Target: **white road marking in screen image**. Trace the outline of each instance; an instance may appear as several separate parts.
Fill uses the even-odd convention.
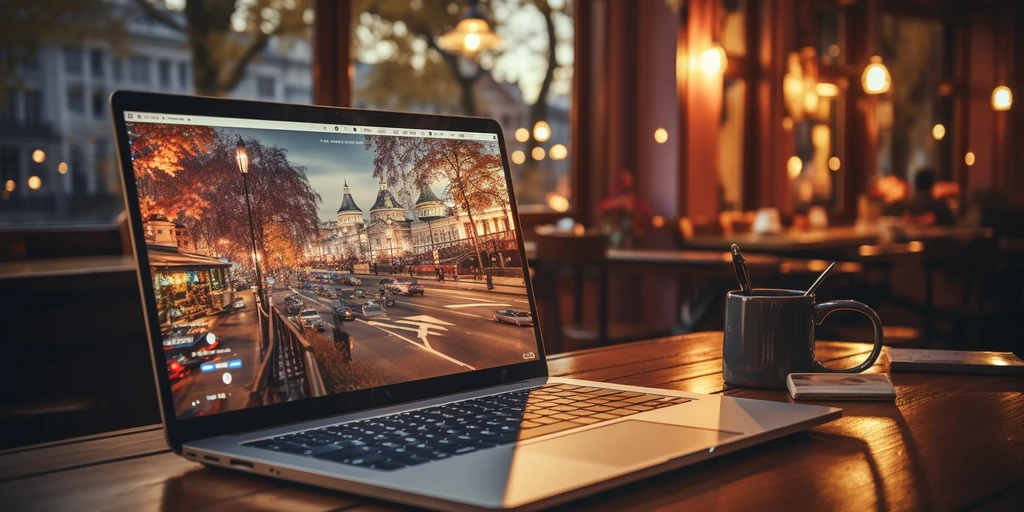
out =
[[[503,303],[477,303],[459,304],[445,305],[444,308],[455,309],[459,309],[477,307],[507,307],[510,305]]]
[[[414,329],[410,327],[401,326],[374,321],[367,321],[357,318],[356,320],[378,329],[421,349],[451,362],[459,365],[471,370],[475,370],[476,368],[459,360],[438,351],[426,345],[417,342],[386,328],[407,330],[419,332],[419,329]],[[436,328],[444,328],[435,325]]]
[[[431,288],[432,293],[439,293],[445,295],[452,295],[483,302],[494,302],[489,299],[481,298],[476,294],[463,293],[456,291],[440,288],[437,289]]]
[[[415,307],[416,308],[431,309],[445,312],[451,314],[456,314],[488,320],[492,317],[483,316],[465,312],[426,305],[418,303],[413,303],[401,301],[396,301],[396,303]],[[492,305],[498,305],[497,303]]]

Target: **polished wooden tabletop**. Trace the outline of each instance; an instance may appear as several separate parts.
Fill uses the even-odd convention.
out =
[[[672,509],[713,510],[1019,510],[1024,500],[1024,379],[1013,377],[901,373],[891,375],[899,396],[896,402],[818,402],[844,408],[843,418],[813,429],[600,494],[560,507],[573,510]],[[204,467],[169,453],[159,426],[153,426],[0,453],[0,510],[282,510],[297,511],[391,509],[402,507],[337,492]],[[721,332],[672,337],[553,356],[548,360],[552,375],[644,386],[790,402],[787,392],[732,389],[723,384],[721,369]],[[851,366],[867,355],[870,345],[846,343],[819,343],[818,357],[830,367]],[[884,357],[870,371],[888,371]]]
[[[776,234],[740,233],[729,235],[711,235],[699,236],[686,240],[685,247],[689,249],[712,250],[728,250],[732,243],[738,244],[745,252],[756,252],[774,254],[796,254],[811,251],[821,251],[853,249],[855,255],[857,249],[863,245],[891,244],[896,240],[901,240],[905,243],[914,242],[927,245],[927,241],[939,239],[971,239],[992,237],[992,229],[962,226],[921,226],[861,227],[843,226],[816,230],[789,230]]]

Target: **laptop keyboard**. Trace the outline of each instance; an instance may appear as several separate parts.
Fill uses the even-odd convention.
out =
[[[602,422],[691,401],[683,398],[574,385],[554,384],[534,388],[456,402],[449,404],[309,430],[247,443],[246,446],[310,457],[363,468],[389,471],[456,456],[560,431]]]

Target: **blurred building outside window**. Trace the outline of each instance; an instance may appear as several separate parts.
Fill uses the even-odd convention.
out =
[[[165,58],[158,61],[158,66],[159,86],[163,89],[168,89],[172,86],[171,77],[171,62]]]
[[[132,56],[129,60],[129,77],[131,81],[137,84],[148,84],[150,80],[151,70],[150,72],[151,59],[147,56]]]
[[[105,52],[101,49],[92,49],[89,54],[90,72],[93,78],[104,78],[105,74]]]
[[[83,75],[83,53],[80,47],[69,46],[64,48],[63,56],[65,67],[65,71],[68,75],[75,76]]]
[[[107,106],[107,102],[108,96],[102,91],[95,91],[92,96],[92,114],[95,119],[104,119],[107,114],[108,109]]]
[[[238,2],[233,11],[218,12],[208,1],[200,24],[190,20],[184,8],[190,0],[37,0],[25,3],[25,17],[0,20],[0,29],[12,43],[0,60],[0,182],[0,227],[81,224],[113,224],[124,206],[107,104],[108,94],[117,88],[306,103],[312,102],[311,0],[283,0],[279,2]],[[259,94],[256,76],[278,77],[287,97],[275,88],[270,95]]]
[[[570,209],[573,201],[569,155],[572,145],[570,118],[574,64],[574,0],[538,0],[531,2],[512,0],[481,0],[475,4],[480,14],[503,40],[501,47],[468,57],[441,47],[437,38],[453,30],[468,14],[469,2],[417,0],[399,2],[388,0],[358,0],[353,2],[353,103],[354,107],[488,117],[498,120],[504,131],[520,213],[563,212]]]

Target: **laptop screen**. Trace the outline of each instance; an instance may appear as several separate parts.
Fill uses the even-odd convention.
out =
[[[504,168],[496,134],[272,121],[124,111],[152,282],[175,413],[181,419],[508,365],[537,358],[537,340],[530,311]]]

